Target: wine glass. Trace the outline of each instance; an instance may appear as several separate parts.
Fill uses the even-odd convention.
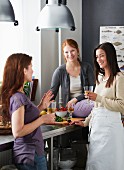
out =
[[[94,86],[89,86],[89,89],[88,90],[92,92],[93,92],[94,88]]]
[[[84,94],[86,99],[87,97],[86,98],[88,91],[89,87],[88,89],[89,86],[85,86],[83,87],[84,89]],[[88,99],[87,102],[88,104]]]
[[[48,108],[47,106],[47,112],[48,114],[56,112],[56,101],[52,101],[50,105],[49,106]]]
[[[52,113],[56,112],[56,101],[52,101],[54,102],[51,102],[51,107]]]
[[[71,119],[72,118],[72,114],[74,111],[74,106],[75,104],[73,102],[72,104],[68,106],[67,110],[69,114],[68,119]]]
[[[84,94],[86,94],[88,92],[89,88],[89,86],[85,86],[83,87],[84,89]]]
[[[93,92],[94,88],[94,86],[84,86],[84,93],[86,97],[89,92]],[[89,98],[87,96],[88,100],[88,104],[90,102]]]

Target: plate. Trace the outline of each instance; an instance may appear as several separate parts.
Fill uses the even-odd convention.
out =
[[[64,122],[55,122],[56,126],[58,124],[64,125],[68,125],[70,123],[66,120],[62,121]],[[75,121],[82,120],[82,121],[86,119],[83,118],[71,118],[71,121]]]

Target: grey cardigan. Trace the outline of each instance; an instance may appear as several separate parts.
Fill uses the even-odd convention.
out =
[[[69,100],[71,100],[70,95],[70,77],[66,70],[66,64],[64,64],[60,66],[54,71],[52,78],[51,85],[51,89],[54,95],[53,99],[55,99],[59,90],[60,84],[61,86],[62,94],[62,98],[63,106],[67,106],[66,105]],[[84,85],[87,86],[94,86],[94,78],[93,69],[92,69],[90,64],[85,62],[80,62],[81,68],[81,72],[80,76],[82,88],[82,94],[79,96],[75,98],[79,101],[80,101],[84,99],[84,91],[83,87]]]

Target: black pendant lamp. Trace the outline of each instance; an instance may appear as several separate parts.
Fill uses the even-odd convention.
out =
[[[0,22],[14,22],[15,27],[17,24],[18,26],[18,22],[19,21],[15,20],[15,16],[13,8],[11,2],[8,0],[0,0]]]

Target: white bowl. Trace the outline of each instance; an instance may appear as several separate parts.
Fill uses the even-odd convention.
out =
[[[74,167],[75,163],[76,165],[76,160],[66,160],[64,161],[60,161],[58,165],[60,168],[65,169],[69,169],[73,167]]]
[[[55,115],[56,114],[58,116],[62,118],[66,116],[67,112],[68,111],[56,111]]]

